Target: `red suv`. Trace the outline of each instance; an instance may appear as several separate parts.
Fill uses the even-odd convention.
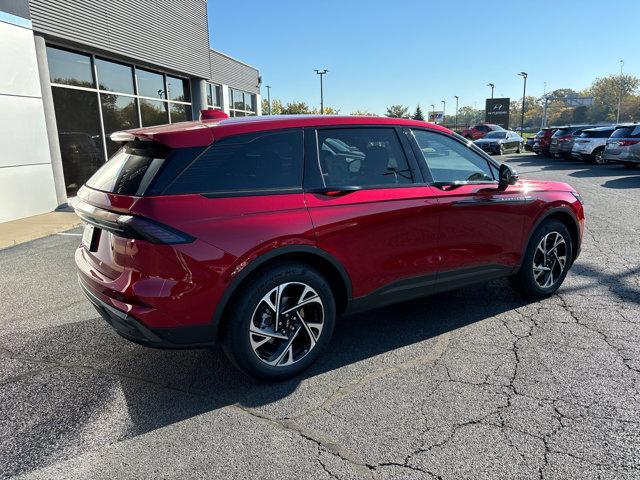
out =
[[[497,131],[504,131],[505,129],[499,125],[491,124],[479,124],[467,129],[463,130],[462,135],[465,138],[473,140],[481,139],[490,132]]]
[[[279,380],[300,372],[315,360],[332,335],[336,316],[403,301],[499,277],[508,277],[512,285],[526,296],[550,296],[561,284],[580,249],[584,220],[580,196],[565,183],[520,180],[510,166],[500,164],[450,130],[423,122],[393,118],[330,116],[301,116],[297,117],[257,117],[205,120],[119,132],[111,136],[123,146],[79,191],[76,211],[87,224],[75,256],[81,288],[103,317],[121,336],[152,347],[183,348],[210,346],[219,341],[232,362],[249,375]]]

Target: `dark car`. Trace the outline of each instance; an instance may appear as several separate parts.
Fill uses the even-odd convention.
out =
[[[566,183],[520,179],[510,166],[498,163],[449,129],[419,121],[395,118],[312,115],[294,117],[268,117],[219,118],[118,132],[110,137],[123,146],[79,191],[75,210],[86,224],[75,258],[81,288],[103,318],[123,337],[154,348],[204,348],[218,342],[235,365],[252,376],[278,380],[297,374],[310,365],[330,340],[337,316],[399,302],[499,277],[508,277],[515,289],[532,298],[549,296],[559,288],[579,252],[585,224],[581,197]]]
[[[552,135],[549,150],[549,154],[553,156],[560,156],[566,158],[572,158],[572,153],[571,155],[575,140],[586,129],[594,128],[594,125],[580,125],[578,126],[569,126],[559,127],[557,131]]]
[[[499,125],[491,124],[478,124],[468,129],[462,130],[464,131],[460,134],[464,137],[471,140],[476,140],[482,138],[490,132],[497,131],[504,131],[505,129]]]
[[[525,142],[524,147],[525,151],[532,152],[533,152],[533,147],[537,137],[533,136],[532,137],[528,137]]]
[[[618,125],[607,141],[603,155],[604,161],[621,163],[628,167],[634,167],[640,165],[640,124],[636,123]]]
[[[538,131],[535,137],[533,148],[534,153],[541,155],[549,155],[549,150],[553,134],[557,131],[557,127],[546,127]]]
[[[504,131],[494,131],[489,133],[482,138],[475,141],[474,143],[483,150],[491,154],[497,154],[502,155],[511,152],[519,153],[523,150],[524,139],[515,132],[506,130]]]

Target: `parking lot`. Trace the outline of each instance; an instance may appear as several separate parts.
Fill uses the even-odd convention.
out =
[[[582,253],[557,295],[533,304],[515,296],[505,281],[497,281],[340,319],[328,351],[300,378],[277,384],[257,383],[239,374],[218,351],[158,351],[135,345],[118,337],[83,297],[76,282],[73,257],[79,230],[49,237],[0,251],[0,296],[3,305],[0,326],[0,478],[22,474],[30,478],[304,478],[333,479],[516,478],[640,478],[640,169],[593,165],[521,154],[504,157],[525,177],[570,182],[585,198],[587,221]]]

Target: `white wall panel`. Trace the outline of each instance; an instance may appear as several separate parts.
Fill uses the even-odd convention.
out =
[[[33,32],[29,29],[2,22],[0,22],[0,94],[21,95],[40,97],[41,95],[34,45]]]
[[[52,171],[50,163],[45,165],[35,165],[0,168],[0,223],[38,214],[49,212],[55,209],[57,205]]]
[[[50,156],[42,100],[38,98],[0,95],[0,167],[34,164],[50,163]]]

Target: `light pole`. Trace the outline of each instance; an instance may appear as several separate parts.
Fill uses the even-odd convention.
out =
[[[438,123],[436,122],[435,111],[435,106],[434,104],[430,104],[431,108],[432,106],[432,111],[433,123]]]
[[[319,75],[320,77],[320,114],[324,114],[323,97],[323,76],[329,72],[327,69],[319,70],[320,69],[315,69],[315,73]]]
[[[272,113],[271,108],[270,91],[271,86],[267,85],[264,86],[267,88],[268,94],[268,115],[271,115]]]
[[[455,115],[454,126],[454,130],[457,130],[458,122],[458,105],[459,97],[457,96],[452,97],[456,99]]]
[[[446,110],[446,103],[443,99],[441,102],[443,105],[443,126],[446,122],[445,112]]]
[[[491,89],[491,99],[495,98],[494,97],[494,89],[495,85],[492,83],[488,83],[487,86],[489,86]]]
[[[545,128],[546,127],[547,119],[547,101],[546,92],[547,82],[544,82],[544,87],[543,96],[544,102],[543,115],[541,124],[541,128]]]
[[[621,105],[622,89],[623,85],[622,84],[622,76],[623,72],[624,60],[620,59],[620,86],[618,102],[617,109],[616,123],[619,123]]]
[[[526,72],[521,72],[516,75],[523,77],[524,81],[523,90],[522,107],[521,118],[521,137],[523,133],[524,116],[525,110],[525,103],[526,87],[526,83],[528,75]]]

